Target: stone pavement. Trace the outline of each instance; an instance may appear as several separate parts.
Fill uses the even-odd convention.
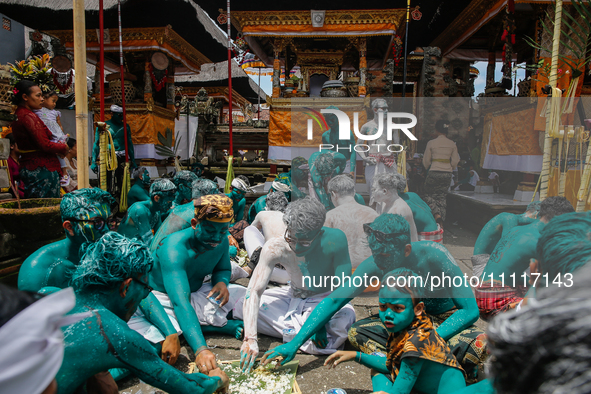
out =
[[[327,356],[313,356],[299,352],[295,359],[300,361],[297,377],[298,384],[304,394],[323,394],[330,388],[344,388],[348,394],[372,393],[369,369],[354,362],[348,362],[340,365],[335,369],[328,369],[322,365]],[[454,257],[464,273],[471,274],[472,269],[470,259],[477,234],[452,223],[446,223],[444,237],[444,244]],[[240,351],[241,341],[224,336],[210,336],[207,340],[208,345],[216,355],[219,360],[236,360],[240,358]],[[163,392],[139,381],[136,377],[130,377],[119,382],[120,394],[160,394]],[[378,298],[374,297],[357,297],[352,301],[358,320],[365,318],[373,314],[377,314]],[[185,341],[181,338],[182,351],[175,368],[187,372],[189,360],[194,360],[193,353]],[[269,349],[281,344],[280,340],[263,335],[259,335],[259,344],[261,355]],[[486,323],[480,320],[475,324],[484,330],[486,327]]]

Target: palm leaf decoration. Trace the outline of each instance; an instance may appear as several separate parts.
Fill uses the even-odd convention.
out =
[[[587,49],[588,41],[591,34],[591,0],[572,0],[571,4],[574,9],[570,11],[566,6],[562,9],[560,44],[565,48],[572,52],[572,58],[562,53],[557,54],[559,57],[571,70],[573,80],[583,74],[581,70],[591,59],[591,53],[588,54]],[[540,21],[543,30],[551,36],[553,36],[554,26],[554,19],[546,11],[546,18]],[[548,48],[539,43],[534,39],[530,37],[525,37],[526,42],[534,48],[545,52],[552,53],[552,48]],[[531,66],[534,68],[542,68],[544,65],[539,64]],[[545,20],[550,21],[546,24]]]
[[[158,138],[159,144],[155,145],[156,154],[157,152],[160,156],[169,157],[176,157],[177,155],[179,145],[182,139],[182,136],[178,136],[173,147],[173,132],[170,128],[166,128],[164,135],[159,132],[157,136]]]

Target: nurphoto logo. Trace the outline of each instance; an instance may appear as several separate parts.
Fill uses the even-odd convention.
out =
[[[387,141],[393,141],[394,130],[401,130],[411,141],[418,141],[409,129],[413,128],[417,124],[417,120],[416,116],[410,113],[402,112],[394,112],[385,114],[386,116],[377,116],[377,129],[375,133],[369,134],[364,134],[359,131],[359,112],[353,112],[353,131],[356,138],[365,142],[370,141],[383,141],[384,128],[385,128]],[[337,150],[348,150],[350,153],[352,148],[356,152],[369,152],[372,147],[376,147],[378,152],[387,150],[388,152],[399,153],[404,150],[404,146],[397,143],[388,144],[382,143],[375,143],[369,144],[365,143],[346,146],[336,146]],[[343,111],[336,109],[321,109],[320,114],[330,114],[336,116],[338,120],[339,130],[339,140],[350,140],[351,130],[351,123],[348,115]],[[307,140],[313,140],[313,119],[307,119]],[[334,144],[319,144],[319,150],[330,150],[335,148]],[[403,119],[410,119],[410,122],[402,123],[395,123]]]

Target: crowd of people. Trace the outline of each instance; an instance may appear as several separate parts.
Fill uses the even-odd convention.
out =
[[[231,192],[221,194],[217,184],[190,171],[180,171],[171,179],[151,180],[145,167],[138,168],[128,198],[131,205],[121,220],[113,195],[98,188],[82,188],[63,195],[60,207],[65,239],[42,247],[24,261],[18,276],[18,290],[0,286],[0,345],[9,351],[0,360],[0,392],[47,393],[118,392],[116,381],[131,374],[168,393],[210,393],[227,388],[230,382],[207,343],[207,336],[224,334],[242,341],[240,367],[249,374],[261,353],[258,340],[261,333],[284,341],[261,355],[263,364],[281,356],[283,364],[293,359],[298,351],[327,357],[324,364],[330,368],[351,360],[368,367],[374,393],[489,393],[588,392],[588,325],[585,318],[591,271],[585,266],[591,255],[591,213],[576,213],[566,198],[553,196],[529,205],[523,215],[501,213],[484,226],[474,246],[471,275],[464,273],[444,244],[442,226],[446,211],[439,199],[447,193],[458,158],[456,146],[446,138],[444,123],[436,124],[439,136],[428,144],[422,163],[429,169],[423,188],[431,200],[406,191],[409,182],[379,154],[366,155],[372,167],[371,206],[357,194],[347,158],[336,151],[319,151],[308,159],[294,158],[291,172],[278,175],[267,193],[247,208],[245,197],[250,190],[249,178],[240,175],[231,181]],[[40,90],[21,87],[18,125],[13,126],[20,157],[24,196],[50,184],[59,187],[61,164],[56,154],[66,157],[68,144],[53,141],[48,128],[34,111],[42,100]],[[379,313],[359,320],[350,301],[364,293],[378,297]],[[173,368],[181,352],[180,335],[192,350],[198,373],[185,373]],[[34,170],[47,182],[26,185]],[[480,318],[491,323],[486,332],[474,324]],[[376,117],[384,115],[380,102],[373,107]],[[247,287],[235,282],[249,277]]]

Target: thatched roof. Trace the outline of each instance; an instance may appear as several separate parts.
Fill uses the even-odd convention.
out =
[[[223,30],[216,25],[196,2],[189,0],[122,0],[122,24],[124,28],[163,27],[169,25],[194,47],[202,53],[212,61],[222,61],[227,58],[226,46],[227,38]],[[0,12],[13,19],[31,28],[41,30],[60,30],[73,28],[72,5],[72,0],[0,0]],[[86,16],[86,29],[93,29],[98,28],[99,19],[98,14],[99,0],[85,0]],[[116,0],[104,0],[104,21],[105,28],[114,28],[118,26]]]

